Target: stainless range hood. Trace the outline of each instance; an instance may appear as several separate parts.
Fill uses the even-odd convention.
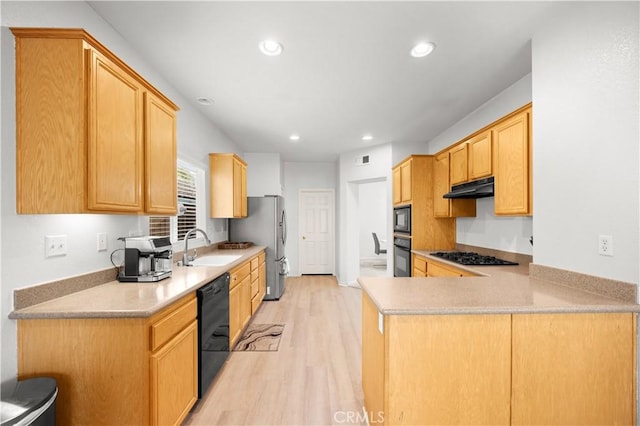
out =
[[[443,198],[452,199],[474,199],[494,196],[494,177],[492,176],[487,178],[452,186],[451,191],[443,196]]]

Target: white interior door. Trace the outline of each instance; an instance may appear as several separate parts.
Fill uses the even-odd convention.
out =
[[[334,201],[335,195],[332,189],[321,189],[317,190],[299,190],[299,252],[300,274],[335,274],[335,242],[334,219],[335,214]]]

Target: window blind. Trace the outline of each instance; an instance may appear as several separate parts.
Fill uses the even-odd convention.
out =
[[[173,242],[182,241],[187,232],[197,226],[197,198],[196,173],[185,167],[178,166],[177,174],[178,216],[151,216],[149,219],[149,235],[154,236],[170,236]]]

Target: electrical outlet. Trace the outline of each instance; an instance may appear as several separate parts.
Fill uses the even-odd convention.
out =
[[[67,253],[67,235],[55,235],[51,236],[45,236],[45,257],[65,256]]]
[[[97,236],[97,250],[100,251],[106,251],[107,249],[107,234],[105,233],[98,233]]]
[[[613,237],[610,235],[599,235],[598,240],[598,254],[605,256],[613,256]]]
[[[268,285],[266,289],[266,294],[269,295],[270,295],[270,288]]]

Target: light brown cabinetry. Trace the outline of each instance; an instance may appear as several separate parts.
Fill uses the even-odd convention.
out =
[[[635,424],[636,392],[636,315],[631,313],[522,314],[468,315],[386,315],[380,322],[378,308],[363,292],[362,313],[362,379],[366,411],[379,424],[508,424],[523,425],[538,424],[553,425],[576,424]]]
[[[250,296],[251,280],[251,262],[248,261],[234,268],[230,272],[230,304],[229,308],[230,316],[230,329],[229,331],[231,347],[236,343],[242,331],[249,320],[251,315],[251,300]]]
[[[468,146],[465,142],[456,146],[449,151],[450,159],[450,184],[455,185],[469,181],[468,180]]]
[[[413,272],[412,277],[464,277],[475,276],[477,275],[468,271],[428,259],[416,254],[412,254]]]
[[[393,169],[393,201],[394,205],[400,205],[409,203],[412,201],[413,193],[413,178],[412,169],[414,166],[414,162],[411,156]]]
[[[242,332],[249,322],[252,316],[257,310],[262,302],[266,291],[266,279],[265,252],[263,251],[250,259],[235,267],[230,272],[229,327],[230,344],[232,348],[237,342],[240,337]]]
[[[227,153],[213,153],[209,154],[210,170],[210,216],[214,218],[238,218],[247,216],[247,197],[246,164],[240,157],[235,154]]]
[[[363,294],[362,342],[363,350],[362,376],[366,410],[378,424],[508,424],[510,413],[510,331],[511,323],[509,315],[399,315],[383,316],[383,331],[379,331],[379,312],[367,295]]]
[[[412,277],[427,277],[427,263],[426,258],[412,253],[412,260],[413,270]]]
[[[164,162],[176,163],[175,136],[175,105],[84,30],[23,28],[12,28],[16,41],[16,168],[17,210],[20,214],[100,212],[113,213],[151,213],[176,214],[177,198],[168,199],[170,194],[175,193],[176,180],[175,167],[159,168],[153,160],[160,155]],[[164,111],[164,117],[159,117],[155,111],[160,106]],[[159,193],[168,198],[155,203]]]
[[[493,150],[495,169],[495,215],[527,215],[532,213],[531,168],[531,127],[530,123],[531,109],[529,108],[519,113],[510,117],[496,125],[493,130],[494,146]]]
[[[636,340],[635,315],[629,313],[583,314],[559,314],[513,315],[513,360],[512,423],[516,425],[543,424],[547,425],[588,424],[635,424],[636,368]]]
[[[493,175],[492,158],[492,131],[485,131],[473,137],[467,142],[468,148],[468,157],[469,161],[468,168],[468,178],[470,181]]]
[[[450,152],[445,152],[435,157],[434,164],[434,181],[433,185],[434,193],[434,216],[439,218],[456,217],[472,217],[476,216],[476,204],[474,199],[447,199],[442,197],[450,191]]]
[[[18,379],[44,375],[56,378],[59,389],[56,412],[57,424],[153,424],[180,424],[197,399],[197,310],[195,294],[191,294],[149,318],[87,318],[31,319],[18,321]]]
[[[266,293],[266,274],[265,253],[261,252],[255,259],[257,267],[254,271],[253,266],[253,259],[252,262],[252,270],[251,313],[253,315],[257,311],[261,304]],[[255,281],[254,278],[254,273],[255,275]]]
[[[412,155],[396,165],[393,169],[394,183],[394,199],[401,199],[401,203],[394,202],[394,205],[411,205],[411,249],[453,249],[455,245],[455,220],[451,218],[436,219],[434,215],[434,192],[433,188],[435,172],[434,163],[434,157],[430,155]],[[401,188],[410,189],[410,193],[402,195],[405,190]]]

